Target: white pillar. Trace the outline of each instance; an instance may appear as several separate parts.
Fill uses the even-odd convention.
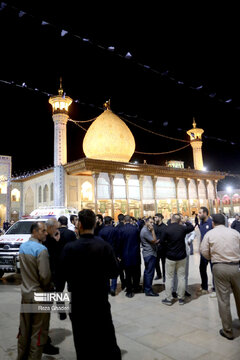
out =
[[[58,114],[53,114],[54,128],[54,206],[65,206],[65,171],[63,165],[67,163],[67,139],[66,128],[67,122],[69,118],[68,114],[60,113],[56,113]]]

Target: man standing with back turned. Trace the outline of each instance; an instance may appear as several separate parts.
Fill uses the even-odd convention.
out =
[[[118,274],[118,264],[112,248],[110,244],[98,237],[94,237],[94,229],[96,221],[96,217],[93,211],[85,209],[78,213],[78,222],[80,238],[65,245],[62,255],[62,266],[64,279],[68,282],[69,289],[72,299],[72,310],[71,317],[74,341],[76,351],[78,360],[84,359],[89,360],[101,359],[110,360],[121,360],[121,353],[116,341],[115,332],[112,320],[110,305],[108,301],[108,280],[117,278]]]
[[[230,306],[230,293],[232,289],[235,300],[239,319],[240,319],[240,235],[236,230],[225,227],[225,219],[223,214],[212,214],[213,225],[213,229],[206,234],[201,244],[200,250],[202,254],[207,260],[211,260],[212,264],[218,304],[219,312],[222,322],[223,328],[219,330],[220,335],[230,340],[233,340],[232,320]]]

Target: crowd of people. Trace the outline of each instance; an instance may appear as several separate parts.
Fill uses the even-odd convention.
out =
[[[165,297],[160,303],[171,307],[177,298],[179,305],[185,305],[185,297],[192,297],[188,285],[189,258],[193,251],[193,244],[198,227],[201,235],[200,256],[200,269],[201,285],[199,291],[203,294],[208,293],[207,267],[209,263],[213,273],[213,282],[211,296],[217,296],[220,315],[223,327],[219,334],[230,340],[233,340],[232,323],[230,308],[230,289],[234,294],[238,315],[240,319],[240,233],[240,218],[236,219],[231,228],[226,227],[226,220],[223,214],[217,214],[210,216],[207,208],[201,207],[194,224],[180,214],[172,214],[171,218],[165,223],[163,215],[158,212],[155,216],[136,220],[128,215],[119,214],[117,225],[110,216],[95,215],[93,211],[84,209],[76,216],[71,218],[71,230],[68,229],[67,217],[62,216],[57,220],[51,219],[45,224],[39,221],[32,225],[30,240],[20,246],[20,261],[22,280],[22,303],[34,302],[33,292],[55,291],[62,292],[66,284],[71,296],[71,313],[69,314],[72,324],[74,343],[78,359],[92,359],[101,358],[114,360],[121,359],[121,352],[117,344],[111,313],[108,295],[116,296],[118,275],[120,276],[121,290],[126,292],[126,297],[130,299],[137,293],[141,292],[150,297],[160,296],[153,290],[153,280],[161,279],[165,285]],[[60,350],[52,345],[48,333],[50,313],[31,314],[21,313],[18,341],[18,359],[40,359],[43,352],[49,354],[57,354]],[[141,258],[144,263],[143,284],[141,284]],[[60,319],[64,320],[68,316],[64,313],[59,313]],[[94,337],[94,346],[91,345]]]

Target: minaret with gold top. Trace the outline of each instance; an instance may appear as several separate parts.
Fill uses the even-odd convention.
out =
[[[204,131],[205,130],[196,127],[195,117],[194,119],[193,117],[193,128],[187,131],[187,133],[190,137],[190,141],[193,151],[193,155],[194,169],[199,170],[203,170],[203,166],[202,147],[202,135]]]
[[[50,97],[49,102],[52,106],[53,115],[52,116],[54,123],[54,206],[65,206],[65,200],[64,177],[64,170],[63,165],[67,163],[67,135],[66,126],[69,118],[68,111],[68,107],[72,104],[72,99],[64,94],[62,86],[62,80],[60,77],[60,87],[58,91],[58,95]]]

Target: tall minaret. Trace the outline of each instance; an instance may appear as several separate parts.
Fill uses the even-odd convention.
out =
[[[204,131],[205,130],[196,127],[195,117],[194,119],[193,117],[193,127],[192,129],[187,131],[187,133],[190,137],[190,141],[193,151],[193,157],[194,165],[194,169],[199,170],[203,170],[203,166],[202,147],[202,135]]]
[[[54,206],[65,206],[65,184],[64,177],[65,173],[64,170],[63,165],[67,163],[67,141],[66,126],[69,118],[68,111],[68,107],[72,104],[72,99],[64,94],[62,87],[62,80],[60,77],[60,87],[58,91],[58,95],[50,97],[49,102],[52,106],[53,113],[52,117],[54,122]]]

